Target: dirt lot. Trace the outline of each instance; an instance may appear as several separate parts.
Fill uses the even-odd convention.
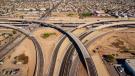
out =
[[[134,48],[135,44],[134,45],[135,39],[134,40],[135,34],[135,29],[127,29],[129,30],[117,32],[108,34],[109,35],[106,35],[101,38],[97,39],[98,40],[93,43],[92,42],[92,46],[88,48],[91,52],[90,53],[95,64],[97,68],[97,71],[100,76],[109,76],[109,74],[105,65],[102,60],[101,56],[104,55],[114,55],[115,58],[132,58],[135,56],[131,54],[131,52],[135,52]],[[95,54],[93,51],[94,49],[96,52]],[[125,51],[129,50],[128,51],[128,52]]]
[[[114,33],[107,35],[101,39],[100,38],[100,43],[98,40],[98,46],[100,46],[100,51],[98,52],[102,55],[103,54],[115,54],[115,57],[118,58],[131,58],[135,56],[130,53],[134,53],[135,51],[135,47],[134,49],[135,43],[134,45],[135,39],[134,40],[135,34],[135,32],[132,31],[135,30],[135,29],[131,29],[129,30],[125,30],[128,32],[124,32],[124,31]]]
[[[9,56],[4,59],[4,64],[0,66],[1,70],[3,68],[19,68],[23,71],[21,71],[21,75],[18,76],[32,76],[33,72],[34,72],[35,62],[35,49],[33,44],[32,41],[27,38],[22,42],[22,43],[12,50],[14,50],[14,52],[9,54]],[[17,55],[18,56],[22,54],[26,54],[24,55],[28,56],[28,63],[26,64],[21,64],[15,65],[14,63],[14,59]]]

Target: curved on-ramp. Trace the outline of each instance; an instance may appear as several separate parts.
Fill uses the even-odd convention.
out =
[[[79,49],[77,51],[80,57],[82,57],[82,58],[84,61],[87,68],[88,73],[89,75],[93,74],[93,76],[97,76],[97,72],[95,70],[94,74],[92,70],[91,72],[91,68],[95,68],[95,66],[91,66],[92,63],[93,65],[93,62],[87,50],[78,38],[71,33],[69,32],[65,32],[61,27],[50,24],[47,24],[43,22],[39,21],[34,21],[20,20],[10,20],[8,21],[18,22],[31,23],[40,24],[40,26],[45,27],[50,27],[55,29],[66,35],[69,39],[74,45],[76,49]],[[38,43],[35,38],[31,35],[29,34],[31,33],[27,33],[21,30],[22,29],[18,29],[11,27],[6,26],[9,28],[11,28],[19,31],[30,37],[33,41],[34,45],[38,46],[37,45]],[[121,25],[130,24],[135,24],[135,22],[127,22],[129,23],[125,22],[127,23],[112,24],[110,24],[106,26],[100,26],[95,29],[96,30],[105,28],[113,26]],[[38,55],[43,53],[40,53],[42,52],[36,54],[38,54]],[[42,49],[38,47],[36,47],[39,49]],[[42,76],[43,75],[37,74],[38,75]],[[40,67],[42,67],[41,64]],[[39,60],[38,58],[37,60]],[[41,70],[40,72],[42,72]]]
[[[89,75],[97,76],[97,73],[95,69],[93,73],[93,69],[92,71],[91,68],[95,68],[95,67],[92,60],[90,55],[89,54],[87,50],[78,38],[71,33],[69,32],[65,32],[61,27],[50,24],[45,23],[40,21],[35,21],[21,20],[7,20],[9,21],[18,22],[31,23],[40,24],[41,27],[50,27],[55,29],[66,35],[69,39],[74,45],[77,50],[77,52],[84,62],[87,69],[88,75],[91,76]],[[92,64],[94,65],[91,65]]]
[[[43,68],[42,68],[44,64],[43,53],[42,55],[42,50],[39,44],[33,35],[29,32],[21,28],[21,29],[14,26],[9,25],[5,25],[4,24],[0,25],[0,27],[3,27],[13,29],[18,31],[22,33],[31,39],[35,47],[36,51],[36,66],[35,67],[33,76],[43,76]],[[5,53],[6,55],[6,52]],[[7,53],[8,53],[8,52],[7,51]]]

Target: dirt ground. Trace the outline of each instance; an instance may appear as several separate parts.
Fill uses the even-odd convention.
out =
[[[21,68],[21,75],[19,76],[32,76],[33,72],[34,72],[35,62],[35,49],[33,44],[32,41],[27,38],[25,40],[24,38],[24,42],[23,40],[20,45],[19,44],[16,48],[12,49],[14,50],[14,52],[9,54],[10,55],[3,60],[5,61],[3,65],[0,65],[1,70],[3,68]],[[47,73],[47,69],[46,68],[48,68],[50,63],[53,50],[55,46],[55,45],[61,36],[61,35],[62,34],[57,31],[53,29],[49,28],[40,28],[35,31],[33,33],[41,46],[43,51],[45,63],[45,69],[44,67],[45,71],[45,75]],[[26,54],[24,55],[28,56],[28,64],[22,65],[17,65],[13,64],[14,59],[17,55],[18,56],[22,54]],[[44,34],[45,33],[57,33],[54,35],[52,35],[47,38],[42,38],[42,34]]]
[[[61,36],[61,33],[54,29],[50,28],[40,28],[38,29],[34,32],[33,33],[37,39],[42,48],[45,62],[45,67],[46,71],[45,69],[45,75],[47,72],[47,68],[49,68],[49,66],[51,59],[52,54],[55,47],[55,45]],[[47,38],[45,38],[45,39],[40,36],[46,32],[47,33],[57,33],[54,35],[52,35]]]
[[[135,52],[135,47],[134,49],[135,43],[134,45],[135,39],[134,40],[135,35],[135,31],[134,33],[135,29],[130,29],[128,30],[124,31],[126,32],[123,31],[114,33],[107,35],[99,40],[98,41],[98,46],[102,47],[99,49],[102,49],[98,52],[102,55],[103,54],[112,54],[119,55],[114,57],[118,58],[131,58],[135,56],[130,53],[131,52]],[[130,52],[125,52],[123,48],[122,50],[121,47],[126,49]]]
[[[92,44],[91,49],[89,46],[89,50],[93,51],[94,49],[96,52],[97,53],[92,52],[94,53],[91,53],[92,58],[97,68],[97,72],[98,72],[100,76],[109,76],[109,74],[107,70],[105,65],[104,64],[102,60],[102,57],[100,56],[105,55],[110,55],[114,54],[115,56],[113,57],[118,58],[134,58],[135,56],[130,53],[131,52],[135,52],[134,48],[135,44],[134,45],[135,39],[134,40],[135,34],[135,29],[127,29],[129,30],[122,31],[111,33],[107,35],[106,35],[103,37],[96,40],[98,41],[96,41]],[[123,52],[124,50],[117,46],[123,46],[128,49],[129,52]],[[115,42],[115,47],[114,45]]]
[[[9,54],[9,56],[4,59],[4,63],[1,67],[1,69],[4,68],[20,68],[21,69],[20,73],[21,71],[21,75],[18,76],[32,76],[33,72],[34,72],[35,62],[35,49],[33,44],[32,41],[27,38],[25,39],[24,40],[24,41],[17,46],[17,47],[13,49],[14,51],[14,52]],[[22,64],[18,65],[20,64],[17,65],[13,64],[13,62],[15,57],[20,55],[21,54],[26,54],[24,55],[28,56],[28,64]]]

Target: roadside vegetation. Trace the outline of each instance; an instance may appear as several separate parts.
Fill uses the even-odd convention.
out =
[[[113,55],[103,55],[103,56],[107,62],[114,62],[115,59]]]
[[[13,34],[17,34],[17,31],[15,30],[12,31]]]
[[[45,39],[53,35],[56,35],[56,33],[49,33],[46,32],[40,36]]]
[[[89,17],[93,15],[91,12],[85,12],[81,14],[83,17]]]
[[[73,13],[70,13],[66,15],[72,17],[74,14]]]

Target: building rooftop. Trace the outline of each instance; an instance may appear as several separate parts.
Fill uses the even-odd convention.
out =
[[[129,66],[134,70],[135,70],[135,59],[126,59],[126,64],[127,62]]]

